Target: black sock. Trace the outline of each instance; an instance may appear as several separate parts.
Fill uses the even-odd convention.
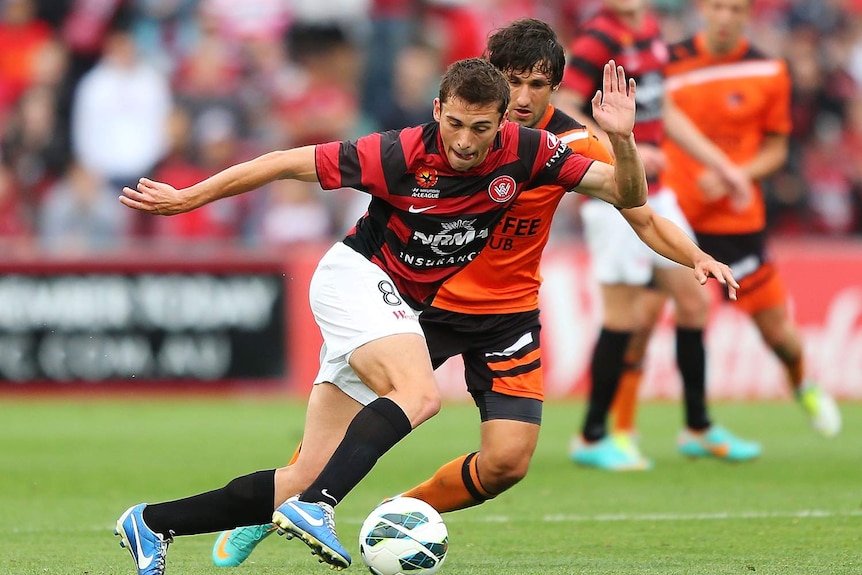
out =
[[[682,378],[685,407],[686,424],[689,429],[700,431],[707,429],[711,424],[707,411],[705,381],[706,374],[704,337],[702,329],[691,329],[676,327],[676,352],[677,364]]]
[[[241,526],[266,524],[272,520],[275,490],[274,482],[275,470],[265,470],[233,479],[223,488],[178,500],[155,504],[148,504],[143,511],[144,521],[150,529],[165,536],[170,535],[189,535],[221,531]]]
[[[586,418],[582,431],[585,441],[596,441],[602,439],[606,434],[607,417],[616,392],[618,387],[624,364],[624,358],[632,332],[618,332],[602,328],[599,337],[593,352],[590,369],[592,382],[589,397],[589,404]]]
[[[381,397],[368,404],[354,418],[347,429],[345,436],[321,473],[299,497],[300,501],[315,502],[324,502],[334,505],[341,501],[371,470],[379,458],[410,432],[412,428],[409,420],[401,408],[388,398]]]

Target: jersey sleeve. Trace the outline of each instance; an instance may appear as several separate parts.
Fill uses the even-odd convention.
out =
[[[333,142],[317,145],[315,149],[315,159],[317,174],[321,187],[326,190],[330,190],[348,187],[380,197],[387,197],[388,191],[383,166],[383,150],[392,148],[393,140],[397,140],[398,132],[372,133],[352,141]]]
[[[572,152],[570,147],[555,135],[544,130],[538,130],[541,141],[537,148],[537,152],[530,186],[534,187],[542,185],[557,185],[569,190],[576,188],[594,160]]]
[[[574,152],[588,158],[612,165],[614,162],[613,156],[589,128],[585,127],[560,135],[560,139]]]

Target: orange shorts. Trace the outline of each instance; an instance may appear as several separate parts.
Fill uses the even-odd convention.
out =
[[[764,310],[786,305],[787,295],[785,286],[775,268],[771,263],[767,262],[752,273],[739,281],[738,299],[733,303],[740,309],[751,315]]]
[[[740,309],[751,315],[764,310],[786,305],[786,289],[774,266],[769,260],[766,254],[766,235],[764,230],[748,234],[733,234],[723,235],[696,233],[698,242],[701,248],[716,259],[730,266],[740,286],[738,293],[738,300],[733,303]]]

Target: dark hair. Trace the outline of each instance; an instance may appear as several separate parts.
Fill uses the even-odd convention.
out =
[[[501,115],[505,113],[508,108],[510,97],[510,89],[507,81],[499,70],[486,60],[479,58],[467,58],[453,63],[448,67],[440,82],[439,97],[441,103],[453,98],[458,98],[469,104],[475,104],[484,105],[498,103],[498,109]]]
[[[484,56],[498,69],[505,72],[528,73],[536,68],[548,77],[553,88],[562,82],[565,65],[565,52],[556,35],[549,25],[538,19],[518,19],[506,27],[498,29],[489,37]]]

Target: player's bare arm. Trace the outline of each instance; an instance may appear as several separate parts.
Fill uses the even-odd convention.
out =
[[[613,59],[604,65],[602,89],[597,91],[591,102],[594,117],[599,127],[608,135],[615,157],[615,166],[594,162],[585,175],[577,190],[612,203],[621,208],[629,208],[644,205],[647,197],[647,184],[644,168],[635,143],[634,134],[636,85],[634,79],[627,79],[622,66],[617,66]]]
[[[245,162],[230,167],[192,186],[178,190],[169,184],[142,178],[134,189],[125,186],[119,199],[125,206],[156,215],[173,215],[188,212],[216,200],[248,192],[279,179],[293,179],[305,181],[317,181],[314,146],[307,146],[284,151],[274,151]]]
[[[644,243],[656,252],[676,262],[694,269],[695,278],[704,285],[709,277],[713,277],[728,290],[728,294],[731,300],[736,300],[739,286],[728,266],[717,261],[698,247],[681,228],[666,218],[659,216],[648,204],[638,207],[620,210],[623,216]]]

